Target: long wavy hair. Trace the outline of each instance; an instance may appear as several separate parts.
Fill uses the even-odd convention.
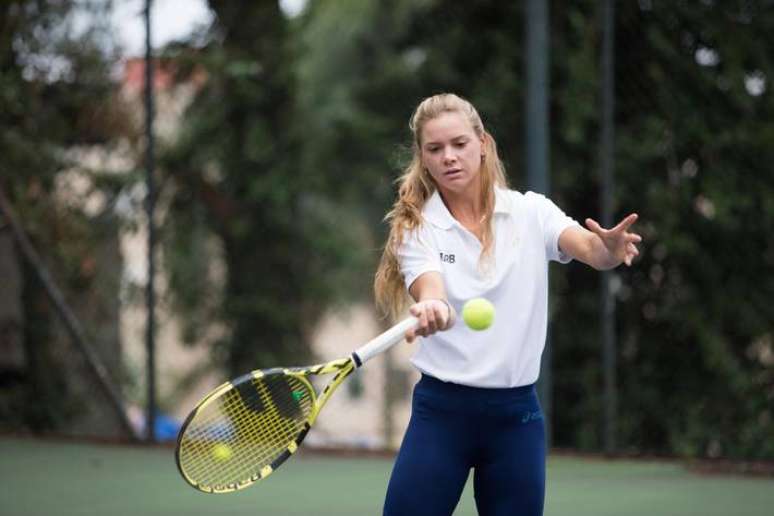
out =
[[[390,228],[379,266],[375,275],[374,289],[377,306],[386,314],[396,317],[407,307],[408,299],[397,256],[397,252],[403,240],[404,233],[420,227],[423,222],[422,213],[424,205],[437,188],[435,182],[421,162],[422,130],[427,122],[445,113],[459,113],[468,120],[477,136],[483,139],[483,157],[479,174],[481,185],[481,203],[484,212],[482,242],[482,251],[478,264],[485,263],[492,254],[493,242],[492,220],[495,201],[494,187],[508,187],[504,167],[497,153],[496,143],[492,136],[485,130],[479,114],[470,102],[454,94],[444,93],[425,98],[417,107],[408,125],[413,135],[412,158],[397,181],[399,186],[397,199],[385,218]]]

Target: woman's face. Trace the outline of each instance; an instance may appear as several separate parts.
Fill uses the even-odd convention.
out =
[[[439,116],[426,122],[421,129],[420,139],[422,164],[429,172],[439,189],[456,193],[464,192],[473,185],[478,185],[474,181],[478,176],[482,160],[483,138],[477,135],[467,118],[456,112],[444,112]]]

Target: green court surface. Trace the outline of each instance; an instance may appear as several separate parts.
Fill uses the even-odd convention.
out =
[[[208,495],[193,490],[179,478],[171,448],[98,445],[15,438],[0,438],[0,514],[4,516],[107,515],[263,515],[313,515],[362,516],[379,514],[391,464],[389,459],[357,458],[334,458],[306,453],[290,461],[279,471],[258,485],[230,495]],[[644,515],[761,516],[774,514],[774,478],[723,475],[697,475],[676,464],[655,462],[606,461],[561,456],[549,459],[546,516],[573,515]],[[469,484],[454,516],[473,516],[476,512]]]

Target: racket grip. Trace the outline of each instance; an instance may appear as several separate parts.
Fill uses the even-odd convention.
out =
[[[352,353],[352,358],[355,364],[358,368],[370,359],[388,349],[404,339],[405,332],[414,327],[419,322],[416,317],[410,316],[397,324],[359,348]]]

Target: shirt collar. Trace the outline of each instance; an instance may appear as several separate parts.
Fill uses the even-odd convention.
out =
[[[424,219],[440,229],[448,230],[455,225],[459,225],[458,221],[452,216],[442,199],[437,189],[426,202],[422,212]],[[495,202],[494,213],[508,214],[509,210],[509,200],[505,189],[497,187],[495,189]]]

